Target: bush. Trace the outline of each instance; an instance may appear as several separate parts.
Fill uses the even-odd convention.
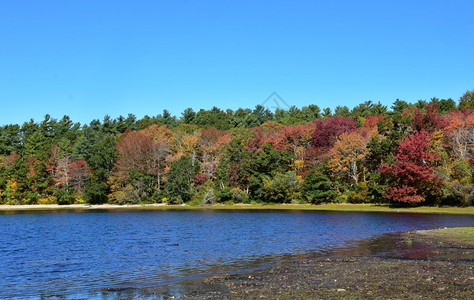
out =
[[[89,181],[87,185],[86,186],[85,198],[89,204],[101,204],[106,203],[108,200],[107,194],[108,195],[110,191],[110,189],[107,183],[98,181]]]
[[[40,194],[37,192],[27,192],[26,199],[27,197],[27,204],[37,204],[38,201],[40,197]]]
[[[443,196],[441,202],[442,205],[446,205],[461,206],[465,207],[474,205],[474,186],[464,185],[454,182],[447,185],[443,187]]]
[[[214,182],[210,180],[208,180],[202,184],[199,188],[192,196],[190,201],[186,202],[187,204],[192,205],[200,205],[213,204],[217,202],[219,195],[218,197],[219,192],[216,193],[215,190],[214,186]]]
[[[347,201],[350,203],[365,203],[370,202],[370,193],[369,193],[367,185],[364,183],[360,183],[359,185],[355,186],[354,190],[349,192],[347,195]]]
[[[72,194],[65,190],[57,190],[55,193],[55,195],[57,199],[57,203],[60,205],[65,205],[72,204],[74,201]]]
[[[297,202],[302,199],[301,189],[302,183],[302,179],[294,172],[290,171],[285,173],[278,173],[272,178],[268,176],[262,176],[263,184],[264,188],[262,197],[265,202],[282,203],[293,203]]]
[[[192,198],[194,199],[186,203],[187,205],[192,206],[196,206],[200,205],[201,201],[201,200],[197,198]]]
[[[236,188],[232,188],[230,191],[232,200],[238,203],[244,203],[248,202],[248,196],[246,192],[237,187]]]
[[[46,198],[39,198],[37,204],[56,204],[57,202],[55,197],[54,196],[50,196]]]
[[[231,190],[228,188],[222,188],[224,189],[220,189],[215,192],[216,200],[218,202],[223,202],[230,201],[232,198]]]

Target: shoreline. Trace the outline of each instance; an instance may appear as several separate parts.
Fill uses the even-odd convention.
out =
[[[372,212],[395,213],[428,213],[451,214],[474,214],[474,207],[443,207],[425,206],[405,208],[394,208],[387,205],[361,204],[322,204],[318,205],[304,204],[282,204],[264,205],[242,204],[225,205],[219,204],[204,206],[175,205],[161,204],[136,204],[132,205],[102,204],[95,205],[87,204],[72,204],[68,205],[48,204],[37,204],[35,205],[0,205],[0,212],[4,212],[29,211],[33,212],[80,211],[99,211],[104,210],[119,211],[148,210],[211,210],[281,210],[296,211],[300,210],[309,211],[327,211],[350,212]]]
[[[130,291],[132,295],[142,297],[153,295],[160,295],[177,299],[357,299],[471,299],[474,295],[472,288],[474,281],[474,227],[460,227],[439,229],[412,231],[402,233],[383,235],[377,239],[362,241],[359,253],[356,248],[336,250],[331,256],[317,256],[282,260],[262,269],[241,273],[230,273],[183,282],[184,290],[178,296],[164,287],[153,287]],[[366,252],[367,247],[371,250]]]

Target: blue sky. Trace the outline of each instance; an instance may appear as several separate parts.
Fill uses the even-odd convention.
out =
[[[252,108],[261,103],[275,90],[288,104],[300,107],[312,104],[333,108],[337,105],[353,106],[368,100],[379,101],[388,106],[397,98],[412,102],[433,97],[458,99],[466,90],[474,89],[474,1],[464,1],[248,1],[165,0],[157,1],[21,0],[17,1],[0,0],[0,124],[21,123],[30,119],[41,120],[48,113],[57,119],[66,114],[83,124],[107,114],[113,117],[133,113],[138,117],[157,115],[166,109],[178,117],[187,106],[196,110],[216,106],[223,109]]]

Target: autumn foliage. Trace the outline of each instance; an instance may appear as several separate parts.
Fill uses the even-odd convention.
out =
[[[380,169],[383,175],[388,177],[392,181],[391,185],[387,187],[384,197],[389,200],[397,202],[412,203],[418,203],[424,201],[427,195],[439,188],[441,181],[440,177],[435,172],[435,163],[440,160],[439,155],[430,149],[430,135],[424,131],[414,133],[400,142],[395,159],[395,163],[391,165],[383,165]]]
[[[101,121],[96,120],[84,125],[74,123],[66,116],[59,121],[47,115],[43,121],[0,126],[0,203],[15,204],[58,203],[113,203],[126,204],[149,203],[189,204],[230,203],[310,203],[317,204],[325,202],[386,203],[405,205],[422,204],[474,205],[474,115],[471,91],[463,95],[457,108],[452,100],[433,98],[431,102],[418,101],[414,106],[402,100],[396,100],[391,111],[384,105],[368,101],[353,108],[339,107],[333,113],[329,108],[321,109],[316,105],[300,108],[279,109],[273,112],[259,105],[254,109],[222,110],[216,107],[196,112],[187,108],[180,119],[166,111],[154,117],[146,116],[139,120],[133,115],[112,119],[107,116]]]
[[[331,150],[331,157],[328,163],[328,167],[332,174],[336,176],[340,176],[349,180],[356,184],[359,182],[360,173],[362,173],[361,166],[368,150],[367,150],[366,146],[368,139],[363,137],[359,132],[352,132],[350,133],[342,133]]]
[[[316,120],[314,123],[315,129],[311,141],[312,146],[316,148],[320,148],[325,150],[329,150],[336,142],[339,136],[344,133],[349,133],[356,130],[356,122],[354,119],[347,117],[334,117],[321,120]]]

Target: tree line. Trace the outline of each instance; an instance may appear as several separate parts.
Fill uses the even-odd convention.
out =
[[[310,203],[315,204],[333,202],[368,203],[388,203],[398,205],[474,205],[474,90],[465,93],[459,100],[433,98],[429,101],[408,102],[397,99],[390,108],[381,104],[368,101],[353,107],[339,106],[333,111],[312,105],[301,108],[277,109],[273,112],[258,104],[254,109],[222,110],[216,107],[196,112],[188,107],[178,119],[166,110],[154,117],[146,116],[139,120],[132,114],[114,119],[107,116],[83,125],[73,122],[67,115],[58,121],[47,114],[41,122],[30,121],[22,124],[8,124],[0,127],[0,204],[101,203],[135,204],[142,203],[194,204],[219,203]]]

